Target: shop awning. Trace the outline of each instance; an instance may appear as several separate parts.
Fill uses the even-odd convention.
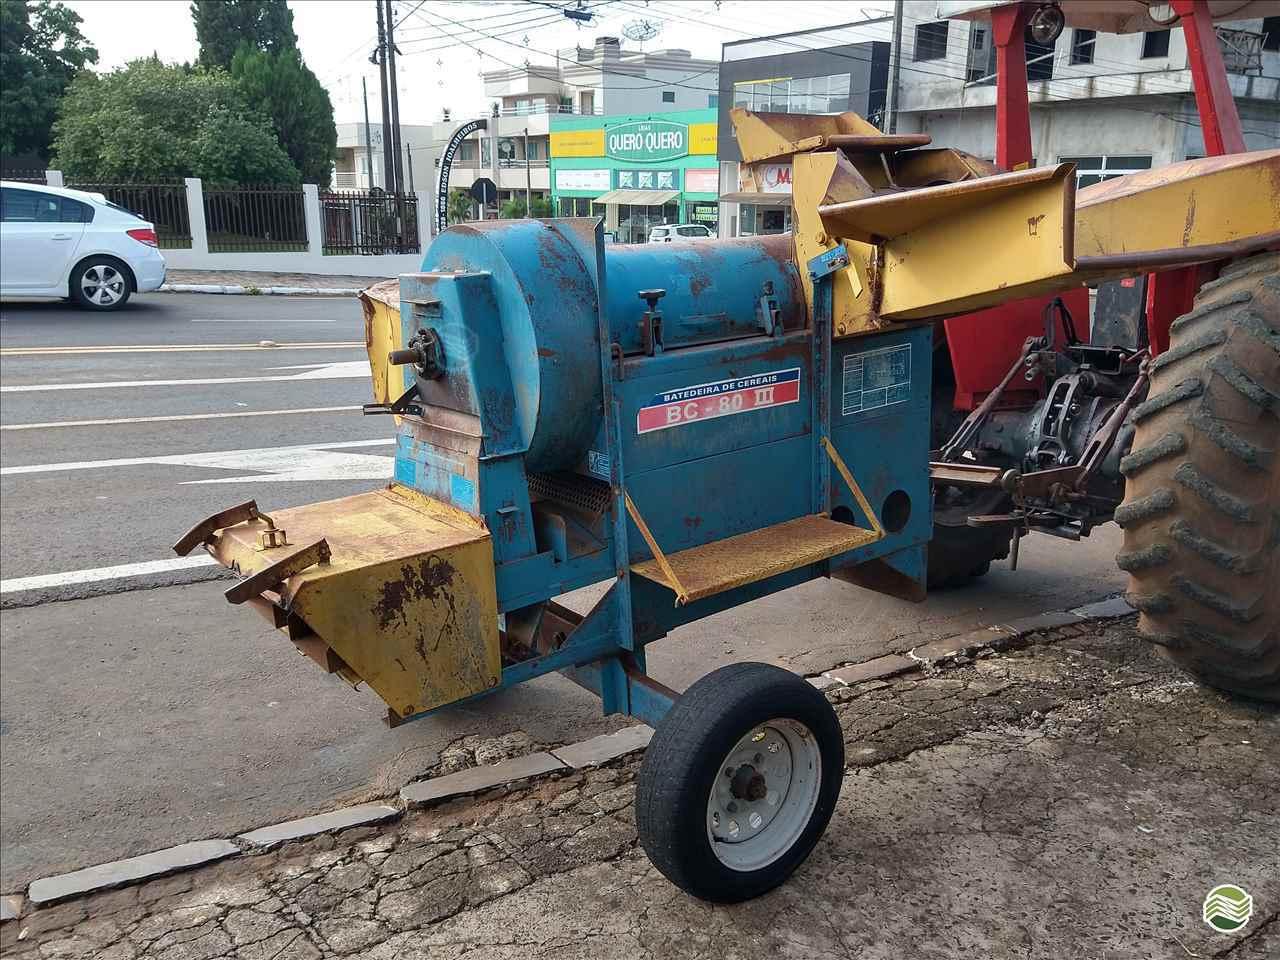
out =
[[[774,193],[749,191],[720,194],[719,202],[776,206],[789,206],[792,202],[792,194],[788,192],[784,193]]]
[[[594,199],[592,203],[607,204],[621,204],[651,206],[659,206],[667,203],[677,198],[680,192],[672,190],[667,191],[628,189],[617,189],[606,193]]]

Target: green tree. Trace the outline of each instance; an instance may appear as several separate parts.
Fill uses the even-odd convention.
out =
[[[88,65],[97,63],[98,53],[80,31],[81,17],[62,4],[48,0],[0,0],[0,154],[34,154],[45,161],[48,157],[57,104],[71,80]]]
[[[199,63],[203,66],[229,68],[238,49],[243,43],[272,54],[297,47],[297,37],[293,27],[293,16],[284,0],[193,0],[190,9],[200,46]]]
[[[231,72],[248,102],[270,117],[278,140],[305,182],[328,186],[337,149],[337,136],[332,105],[327,92],[311,70],[306,66],[296,48],[287,48],[273,54],[245,43],[240,46],[232,60]]]
[[[99,76],[85,71],[69,85],[54,126],[54,152],[58,166],[72,177],[108,180],[143,180],[188,176],[226,183],[297,183],[300,176],[274,135],[269,120],[250,107],[236,82],[224,71],[163,64],[151,57]]]
[[[526,217],[526,205],[523,197],[517,196],[503,203],[498,214],[501,219],[518,219]],[[550,201],[537,195],[531,198],[529,215],[535,218],[546,218],[553,216],[552,207]]]
[[[447,220],[450,225],[471,220],[474,210],[474,201],[467,189],[455,188],[449,191],[447,207]]]

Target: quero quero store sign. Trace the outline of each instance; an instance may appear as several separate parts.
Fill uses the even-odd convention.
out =
[[[672,121],[651,120],[623,122],[605,130],[606,156],[613,159],[635,162],[659,162],[683,157],[688,154],[689,136],[687,124]]]

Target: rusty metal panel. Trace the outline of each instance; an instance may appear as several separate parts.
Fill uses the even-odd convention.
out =
[[[1280,148],[1186,161],[1109,180],[1082,189],[1077,197],[1075,257],[1131,257],[1139,252],[1168,251],[1175,256],[1180,249],[1233,243],[1280,231]]]
[[[827,559],[880,539],[876,533],[832,520],[820,515],[810,515],[668,555],[665,564],[655,559],[632,565],[632,572],[672,589],[681,603],[688,603]],[[667,573],[668,568],[675,573],[676,582],[672,583]]]
[[[284,563],[285,581],[262,585],[264,593],[278,588],[278,605],[306,625],[337,659],[328,661],[349,679],[368,683],[396,713],[406,716],[488,690],[499,682],[500,668],[496,595],[490,535],[481,524],[460,511],[395,484],[391,488],[275,512],[271,518],[293,543],[328,542],[331,557],[295,573]],[[262,549],[261,538],[267,522],[259,517],[215,533],[206,547],[215,558],[248,579],[269,570],[298,549],[291,545]]]
[[[399,280],[388,280],[371,286],[359,294],[364,320],[366,349],[370,361],[373,402],[390,404],[401,396],[409,385],[408,379],[411,368],[407,366],[397,368],[388,363],[389,352],[404,348],[401,332]]]

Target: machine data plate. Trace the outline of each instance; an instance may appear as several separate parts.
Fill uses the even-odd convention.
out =
[[[681,426],[700,421],[798,402],[800,395],[800,369],[796,367],[673,389],[653,396],[647,404],[639,408],[637,415],[637,433],[641,434]]]
[[[909,400],[911,396],[911,344],[902,345],[846,355],[843,360],[842,412],[844,416],[873,410]]]

